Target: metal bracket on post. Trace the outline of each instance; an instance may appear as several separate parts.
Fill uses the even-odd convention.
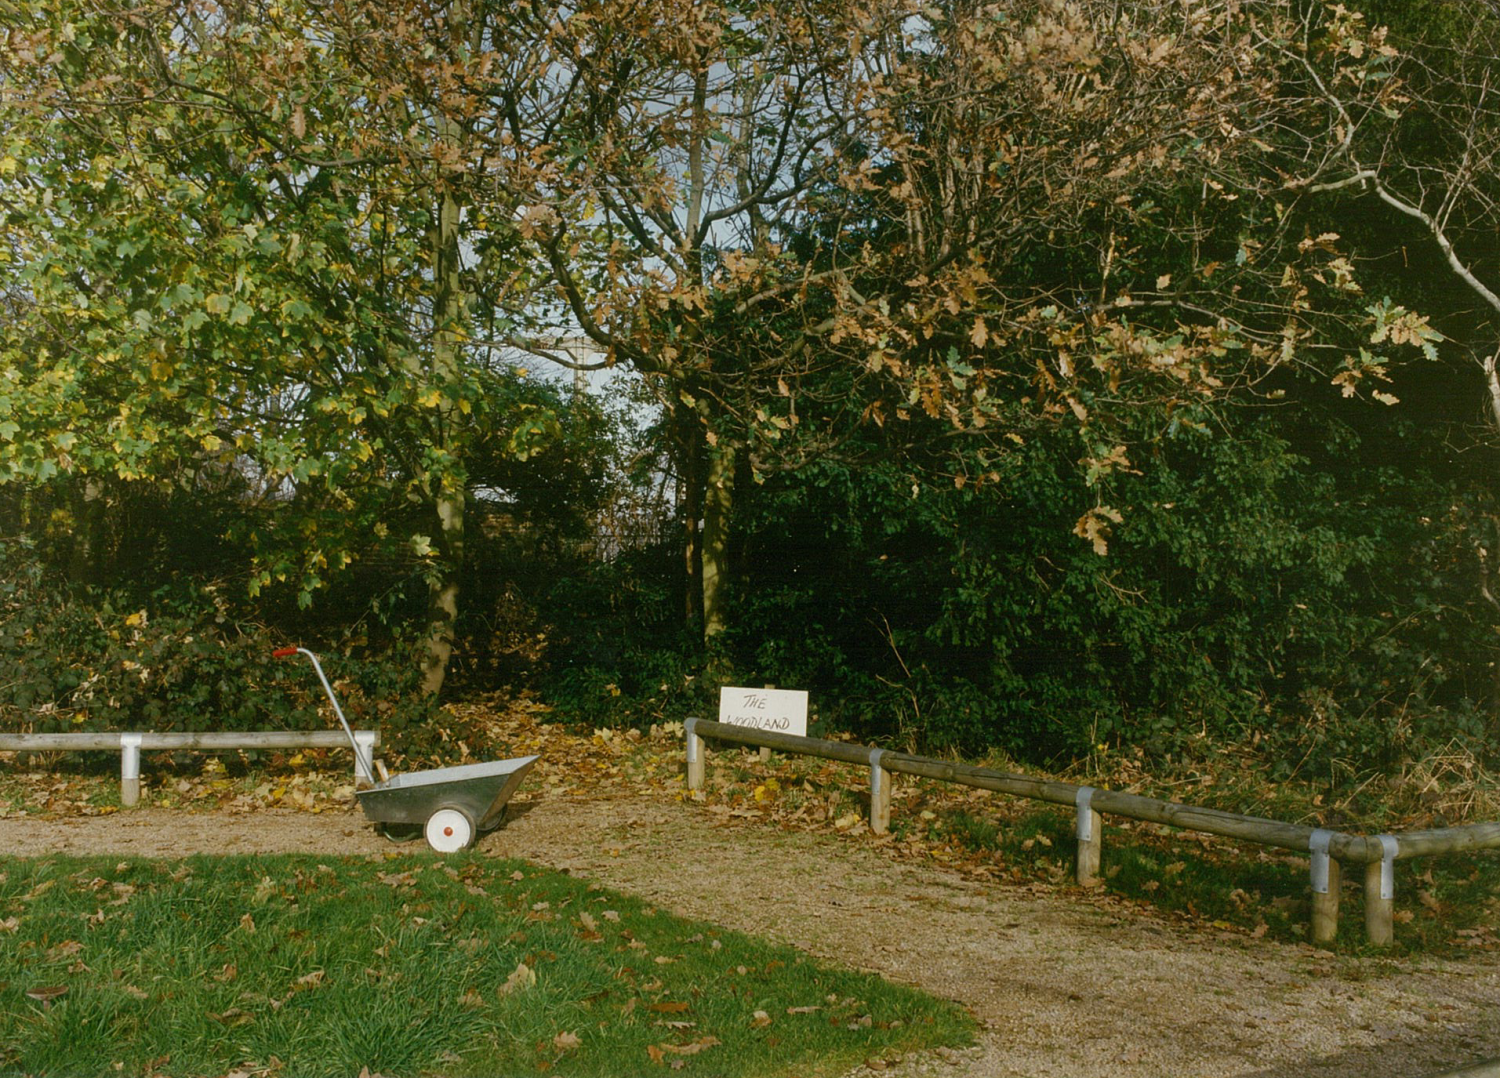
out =
[[[696,731],[699,718],[689,716],[683,723],[685,737],[687,786],[690,791],[696,791],[702,787],[704,779],[703,741]]]
[[[140,787],[140,752],[144,736],[139,733],[120,733],[121,762],[121,801],[124,806],[133,806],[139,801]]]
[[[1095,792],[1094,787],[1079,787],[1075,795],[1075,802],[1077,806],[1077,813],[1076,836],[1080,843],[1088,843],[1093,841],[1093,814],[1091,805],[1092,797]]]
[[[1390,900],[1394,898],[1394,862],[1399,852],[1399,843],[1393,835],[1382,835],[1376,836],[1382,847],[1383,854],[1380,873],[1380,898],[1384,900]]]
[[[1330,860],[1329,847],[1333,832],[1323,829],[1315,829],[1309,838],[1311,890],[1316,894],[1327,894],[1329,890],[1329,868]]]
[[[376,735],[374,731],[361,731],[353,731],[353,738],[355,743],[356,759],[355,767],[356,773],[356,781],[364,780],[374,786],[375,780],[373,772],[373,754]]]
[[[891,782],[888,774],[881,765],[884,749],[876,748],[871,751],[868,758],[870,770],[870,809],[869,820],[872,833],[879,835],[885,834],[889,829]]]

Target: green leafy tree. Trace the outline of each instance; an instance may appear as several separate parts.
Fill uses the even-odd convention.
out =
[[[96,4],[35,5],[10,29],[5,56],[5,140],[0,176],[8,222],[8,291],[19,315],[4,343],[5,394],[0,399],[0,465],[10,483],[201,485],[233,482],[246,502],[242,537],[256,553],[251,590],[286,582],[307,602],[325,581],[370,547],[404,548],[428,566],[426,688],[439,689],[453,642],[472,455],[501,452],[524,462],[558,433],[557,417],[543,397],[507,388],[519,376],[477,346],[474,296],[526,295],[531,280],[505,246],[515,208],[484,159],[467,80],[524,74],[524,58],[496,53],[512,38],[495,11],[477,18],[464,3],[408,11],[294,4],[211,10],[198,4],[165,2],[148,9]],[[405,503],[421,508],[427,519],[399,532],[389,522]]]

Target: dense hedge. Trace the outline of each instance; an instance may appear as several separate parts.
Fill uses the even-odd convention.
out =
[[[668,550],[620,561],[559,585],[550,613],[570,627],[545,686],[550,696],[597,718],[713,711],[713,693],[696,677],[711,660],[745,683],[808,687],[824,718],[864,736],[931,748],[1004,748],[1027,759],[1076,758],[1102,742],[1171,752],[1193,734],[1268,742],[1280,777],[1298,769],[1336,779],[1437,749],[1457,738],[1478,753],[1493,752],[1494,638],[1479,595],[1475,539],[1489,517],[1474,484],[1434,473],[1420,430],[1384,425],[1364,434],[1323,414],[1250,410],[1226,415],[1216,430],[1183,426],[1169,436],[1141,437],[1136,469],[1106,493],[1123,518],[1102,557],[1071,530],[1095,496],[1076,479],[1079,448],[1065,436],[1033,439],[1000,489],[917,487],[899,464],[853,468],[826,462],[768,482],[743,502],[736,620],[719,656],[704,656],[682,638]]]
[[[0,544],[6,574],[0,580],[0,726],[11,731],[49,732],[109,730],[184,731],[328,728],[331,721],[322,691],[307,664],[277,662],[270,653],[289,638],[249,619],[225,593],[233,589],[180,581],[136,595],[125,591],[68,587],[50,575],[27,542],[8,540]],[[416,693],[416,664],[333,655],[326,664],[349,721],[397,734],[419,735],[432,716],[431,706]]]

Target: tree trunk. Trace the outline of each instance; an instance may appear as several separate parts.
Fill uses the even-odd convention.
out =
[[[702,615],[702,557],[700,529],[704,502],[704,479],[702,461],[702,443],[696,418],[691,412],[681,411],[679,415],[679,503],[683,511],[684,627],[690,627],[699,623]]]
[[[730,573],[728,553],[731,515],[735,475],[735,451],[725,443],[710,449],[704,495],[704,523],[702,549],[702,586],[705,641],[710,641],[724,631],[727,625]]]
[[[429,582],[427,633],[422,656],[422,689],[425,694],[434,695],[441,691],[454,647],[460,590],[459,575],[463,563],[465,508],[463,490],[444,493],[438,498],[436,508],[440,530],[441,570]]]
[[[438,545],[441,564],[429,583],[428,622],[422,662],[422,685],[424,693],[435,695],[442,689],[455,641],[460,586],[459,581],[464,559],[465,488],[459,476],[445,475],[432,477],[434,505],[439,530]],[[444,190],[439,203],[434,240],[434,332],[432,378],[437,387],[447,388],[457,377],[463,303],[459,241],[460,207],[451,190]],[[439,415],[435,420],[435,432],[440,445],[449,442],[451,418]]]
[[[72,527],[71,532],[72,546],[69,553],[68,570],[69,580],[73,587],[81,589],[98,583],[100,576],[98,547],[103,529],[105,504],[103,484],[91,477],[85,477],[80,482],[68,485],[71,498]]]

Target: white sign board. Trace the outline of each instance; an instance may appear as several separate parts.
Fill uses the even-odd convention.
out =
[[[803,737],[807,736],[808,695],[807,691],[722,687],[720,691],[719,721],[724,724],[742,726]]]

